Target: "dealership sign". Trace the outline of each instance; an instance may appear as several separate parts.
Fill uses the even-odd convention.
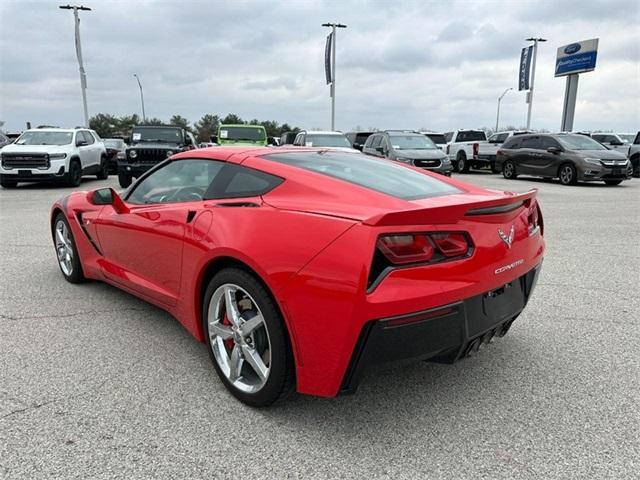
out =
[[[574,43],[557,48],[557,54],[555,72],[556,77],[593,71],[595,69],[597,56],[598,39],[592,39]]]
[[[519,74],[519,91],[526,90],[530,90],[530,75],[531,65],[533,46],[522,48],[521,55]]]

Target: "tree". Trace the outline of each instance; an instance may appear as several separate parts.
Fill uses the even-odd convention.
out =
[[[158,117],[153,117],[151,118],[147,118],[145,122],[143,122],[144,125],[153,126],[161,126],[165,124],[163,120],[156,118]]]
[[[133,127],[140,124],[140,117],[136,114],[132,114],[134,115],[120,117],[117,121],[118,128],[117,129],[119,133],[123,136],[128,136]]]
[[[235,114],[227,114],[227,116],[222,119],[221,122],[223,124],[228,124],[226,125],[233,124],[243,124],[247,123],[243,121],[242,118]]]
[[[268,120],[270,121],[263,121],[262,124],[264,127],[268,136],[280,136],[281,134],[280,127],[277,121],[272,121]]]
[[[109,114],[100,113],[90,118],[89,124],[90,128],[96,131],[100,137],[107,138],[120,134],[120,123],[118,118]]]
[[[172,125],[181,127],[187,130],[190,130],[189,121],[185,118],[180,115],[177,115],[177,114],[172,116],[169,123]]]
[[[198,138],[200,142],[211,142],[211,136],[217,134],[219,123],[220,125],[220,119],[218,115],[212,114],[205,114],[201,119],[194,124],[194,129],[196,130]]]

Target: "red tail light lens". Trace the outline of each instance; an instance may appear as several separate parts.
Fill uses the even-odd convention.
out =
[[[458,232],[433,232],[435,233],[385,235],[380,237],[377,242],[377,247],[381,252],[392,264],[399,265],[418,263],[433,263],[454,258],[467,256],[472,246],[467,234]]]
[[[529,237],[539,232],[542,233],[542,221],[538,204],[537,205],[537,201],[531,208],[528,215],[528,229]]]
[[[444,256],[449,258],[466,255],[469,249],[469,245],[466,236],[460,233],[436,233],[430,235],[437,247]]]
[[[379,238],[377,245],[384,255],[394,264],[402,264],[428,262],[433,256],[435,252],[432,244],[426,235],[419,235],[410,234],[406,235],[395,235],[383,236]]]
[[[500,156],[504,154],[504,152],[500,149],[498,149],[496,153],[497,156]]]

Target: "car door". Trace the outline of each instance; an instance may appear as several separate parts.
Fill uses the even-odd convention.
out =
[[[559,166],[563,161],[562,147],[555,139],[549,136],[541,136],[540,139],[541,147],[540,156],[536,158],[536,165],[538,174],[542,176],[554,177],[557,175]],[[555,148],[559,150],[554,153],[547,150],[550,148]]]
[[[529,174],[534,174],[539,171],[541,162],[541,144],[539,136],[533,136],[524,138],[516,155],[517,160],[516,163],[518,173]]]
[[[128,211],[118,212],[111,204],[104,207],[96,221],[96,231],[104,258],[101,264],[104,275],[110,280],[167,305],[175,305],[180,291],[183,244],[185,233],[193,219],[203,207],[205,195],[214,178],[222,168],[223,162],[203,159],[185,159],[166,163],[138,182],[124,199]]]

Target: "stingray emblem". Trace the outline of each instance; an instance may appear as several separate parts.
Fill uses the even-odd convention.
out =
[[[498,234],[502,241],[507,245],[508,249],[511,249],[514,238],[515,233],[515,229],[513,225],[512,225],[508,236],[499,228],[498,230]]]

